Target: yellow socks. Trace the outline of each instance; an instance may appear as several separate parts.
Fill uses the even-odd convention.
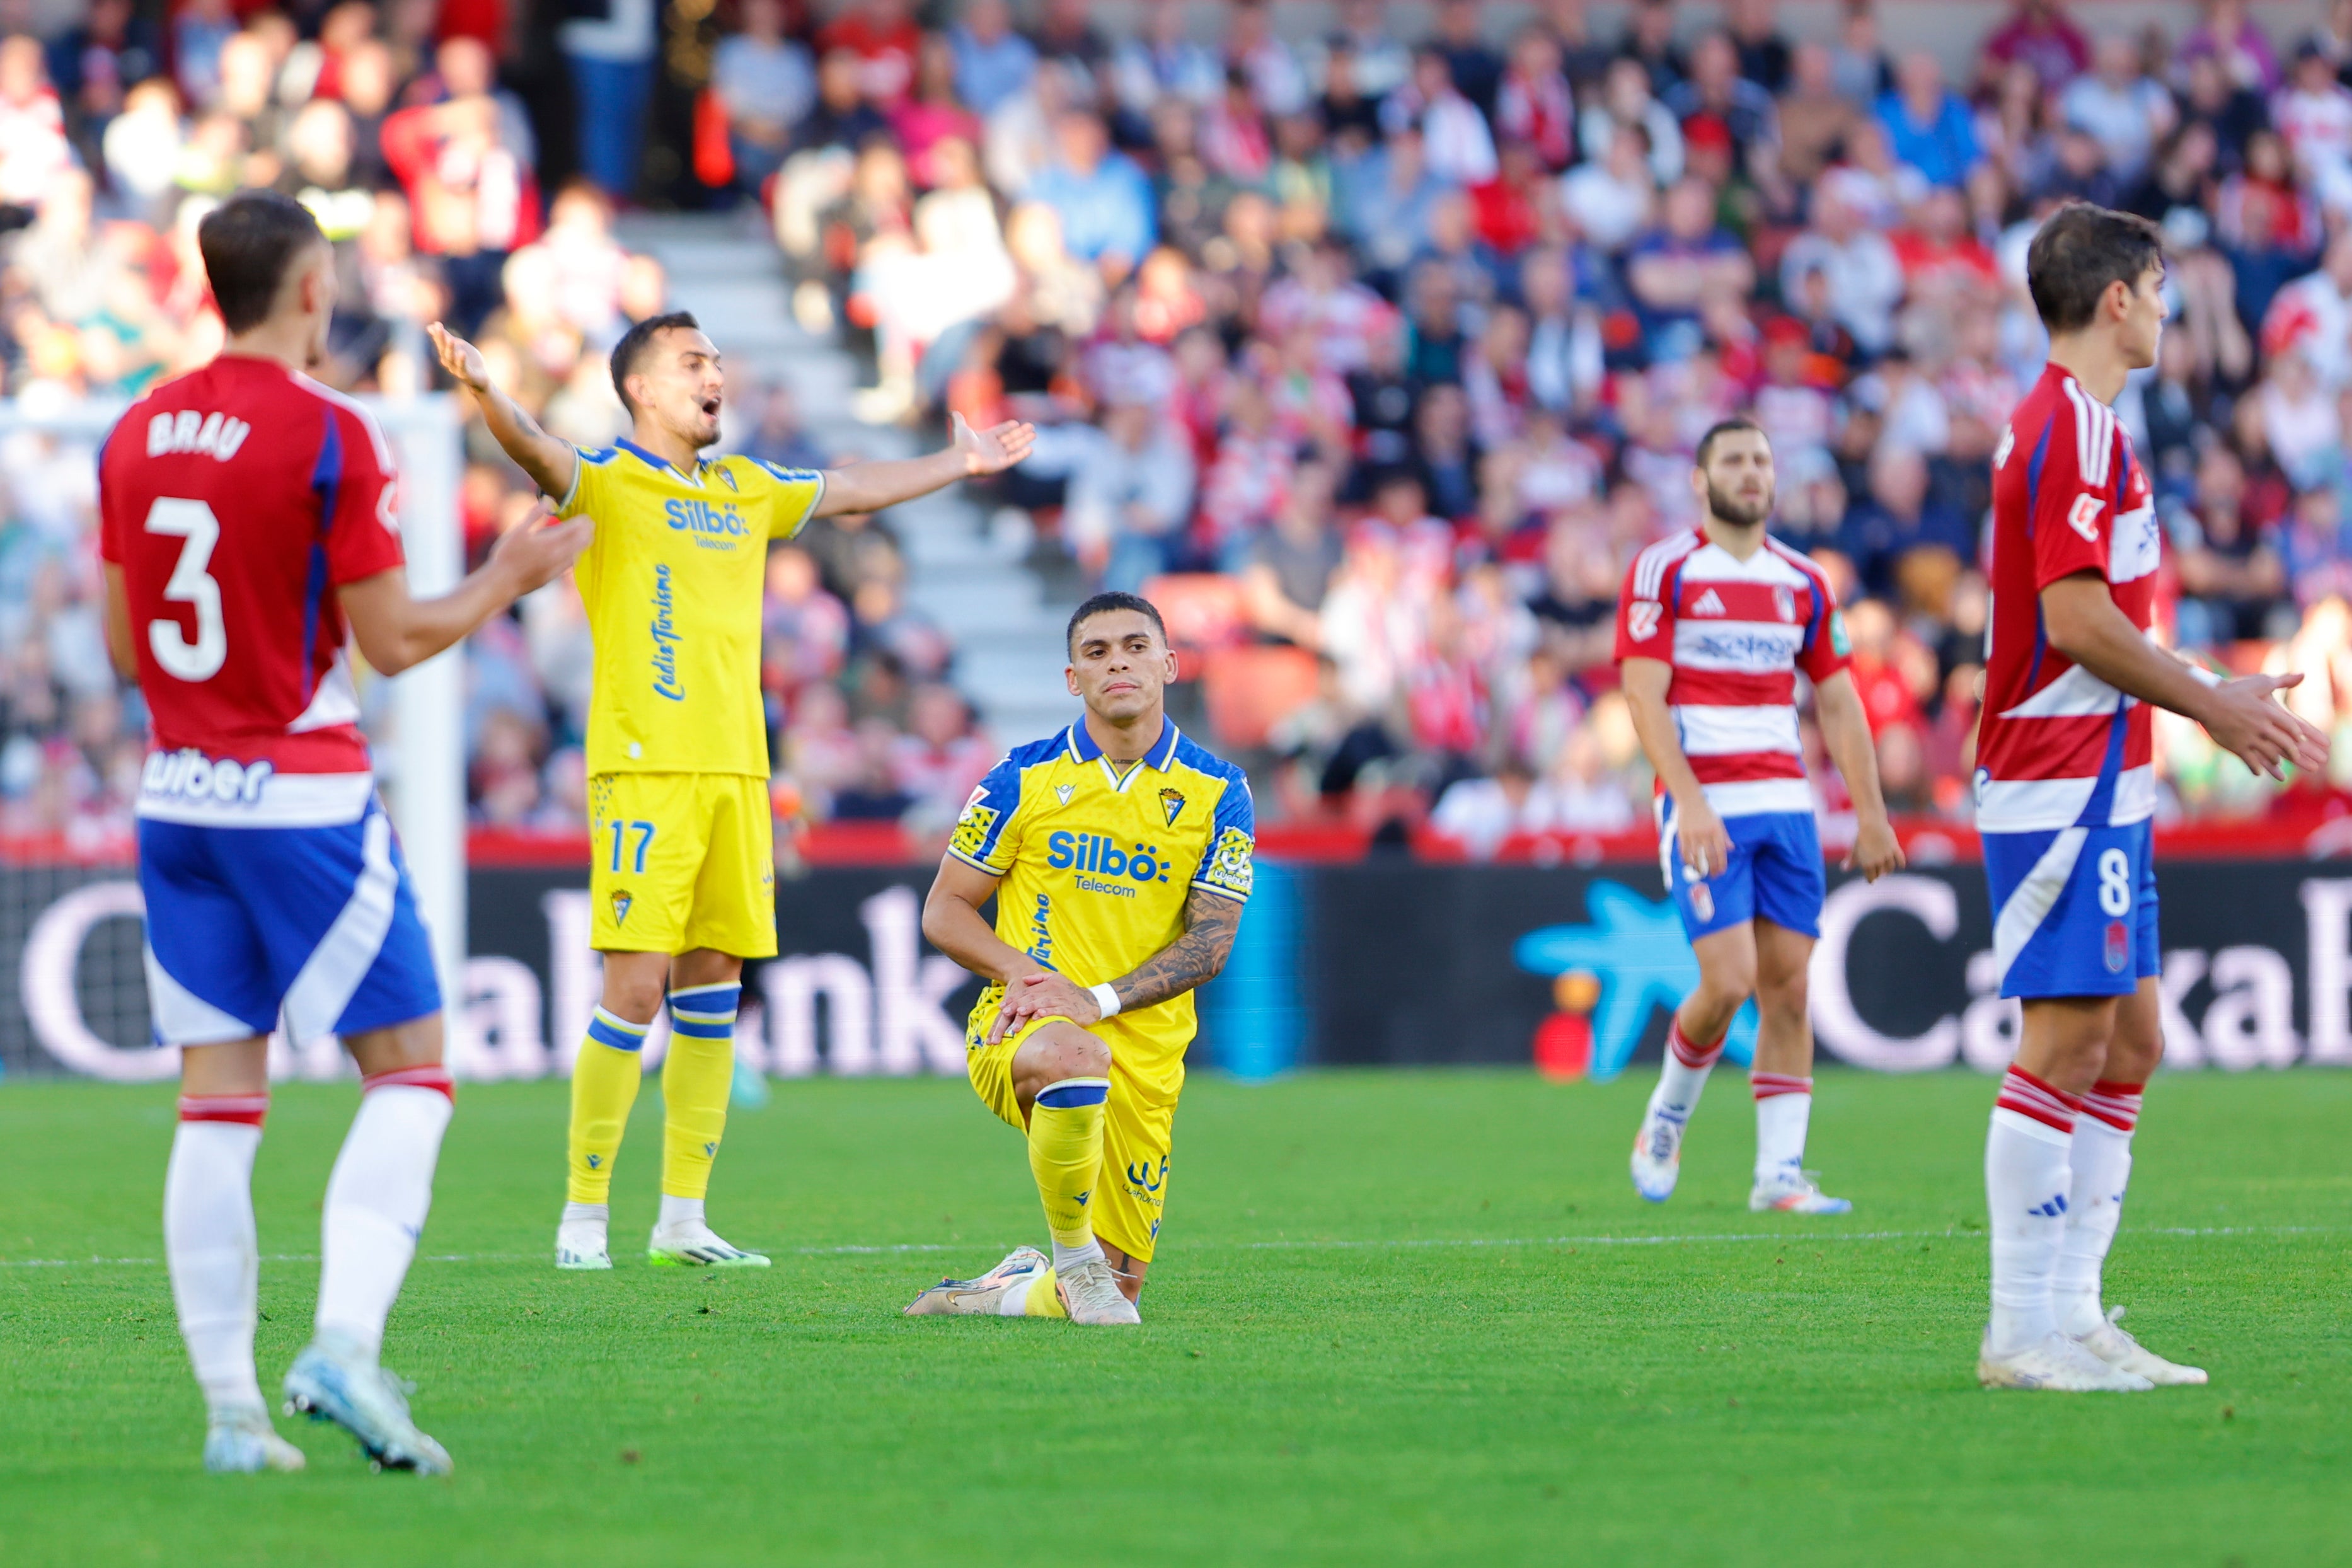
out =
[[[642,1078],[640,1053],[649,1025],[633,1024],[600,1007],[596,1010],[578,1058],[572,1080],[572,1104],[569,1140],[568,1199],[574,1204],[603,1205],[608,1201],[612,1170]]]
[[[698,1200],[705,1198],[716,1152],[722,1138],[734,1072],[734,1032],[740,986],[730,982],[672,991],[668,997],[673,1030],[662,1075],[666,1113],[662,1193],[666,1197]]]
[[[1107,1078],[1066,1079],[1045,1088],[1037,1096],[1031,1111],[1028,1135],[1030,1163],[1040,1192],[1052,1239],[1056,1268],[1064,1267],[1077,1254],[1095,1254],[1096,1245],[1087,1205],[1100,1175]]]

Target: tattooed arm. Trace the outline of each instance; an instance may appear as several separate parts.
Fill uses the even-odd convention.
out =
[[[1122,1013],[1159,1004],[1205,984],[1222,971],[1234,946],[1244,904],[1238,900],[1194,887],[1183,910],[1187,928],[1181,936],[1127,974],[1108,982],[1117,994]],[[1066,1017],[1083,1026],[1099,1021],[1102,1010],[1091,990],[1063,975],[1048,973],[1012,979],[990,1037],[991,1044],[1041,1016]]]

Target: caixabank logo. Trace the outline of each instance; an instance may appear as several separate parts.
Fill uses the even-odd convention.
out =
[[[1553,978],[1556,1010],[1538,1026],[1535,1047],[1537,1065],[1549,1076],[1609,1080],[1624,1071],[1657,1008],[1673,1009],[1696,984],[1700,972],[1677,912],[1669,900],[1652,900],[1614,880],[1596,879],[1587,885],[1587,921],[1546,927],[1519,937],[1514,945],[1513,959],[1522,970]],[[1752,1001],[1735,1018],[1724,1049],[1727,1058],[1745,1065],[1751,1059],[1758,1020]]]

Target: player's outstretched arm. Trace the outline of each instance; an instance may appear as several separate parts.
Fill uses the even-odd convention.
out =
[[[1666,699],[1674,669],[1664,660],[1630,657],[1622,661],[1621,682],[1638,739],[1646,757],[1674,802],[1679,853],[1695,876],[1705,878],[1723,871],[1728,865],[1730,846],[1727,831],[1708,802],[1684,751]]]
[[[1026,458],[1036,437],[1033,425],[1011,420],[984,431],[974,431],[960,415],[951,415],[953,439],[950,447],[922,458],[856,463],[825,471],[824,492],[812,516],[870,512],[929,494],[961,479],[998,474]]]
[[[570,444],[543,431],[530,416],[491,383],[483,356],[474,345],[452,334],[437,321],[426,328],[442,368],[473,394],[482,410],[488,427],[509,458],[521,467],[543,493],[559,500],[570,494],[578,470],[578,453]]]
[[[1118,997],[1120,1013],[1152,1005],[1203,985],[1222,971],[1234,944],[1244,907],[1240,900],[1195,887],[1185,905],[1186,929],[1181,936],[1129,973],[1108,982]],[[1010,984],[989,1040],[992,1043],[1037,1016],[1066,1016],[1082,1025],[1100,1020],[1101,1007],[1092,992],[1060,973],[1040,973],[1017,978]]]
[[[1905,854],[1889,821],[1882,793],[1870,727],[1850,674],[1842,669],[1815,684],[1815,710],[1825,747],[1836,766],[1856,809],[1858,829],[1855,841],[1842,862],[1842,869],[1860,869],[1869,882],[1906,864]]]
[[[2210,684],[2200,673],[2155,645],[2116,608],[2102,576],[2086,571],[2058,579],[2041,591],[2042,617],[2050,646],[2117,689],[2193,720],[2252,770],[2279,779],[2289,763],[2315,773],[2326,767],[2329,745],[2324,733],[2273,700],[2273,692],[2299,684],[2302,676],[2257,676]]]
[[[499,540],[488,561],[447,595],[422,601],[410,598],[404,568],[394,568],[344,585],[339,597],[361,651],[373,668],[385,675],[399,674],[463,639],[493,616],[571,567],[593,539],[593,522],[586,517],[554,521],[552,507],[542,501],[530,518]]]

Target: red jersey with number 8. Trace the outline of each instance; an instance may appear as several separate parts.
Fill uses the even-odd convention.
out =
[[[1994,457],[1990,574],[1992,595],[1977,775],[1978,825],[1982,833],[2042,831],[2082,826],[2123,826],[2148,819],[2156,805],[2150,710],[2049,646],[2039,594],[2054,581],[2081,573],[2097,573],[2122,615],[2145,633],[2153,624],[2156,576],[2162,550],[2149,483],[2114,411],[2058,365],[2050,364],[2013,414]]]
[[[344,649],[348,632],[337,590],[403,563],[393,454],[376,421],[356,403],[271,360],[225,354],[202,369],[165,384],[134,404],[110,434],[99,458],[102,557],[122,569],[142,688],[150,711],[153,746],[140,792],[142,816],[271,825],[355,817],[366,800],[371,764]]]

